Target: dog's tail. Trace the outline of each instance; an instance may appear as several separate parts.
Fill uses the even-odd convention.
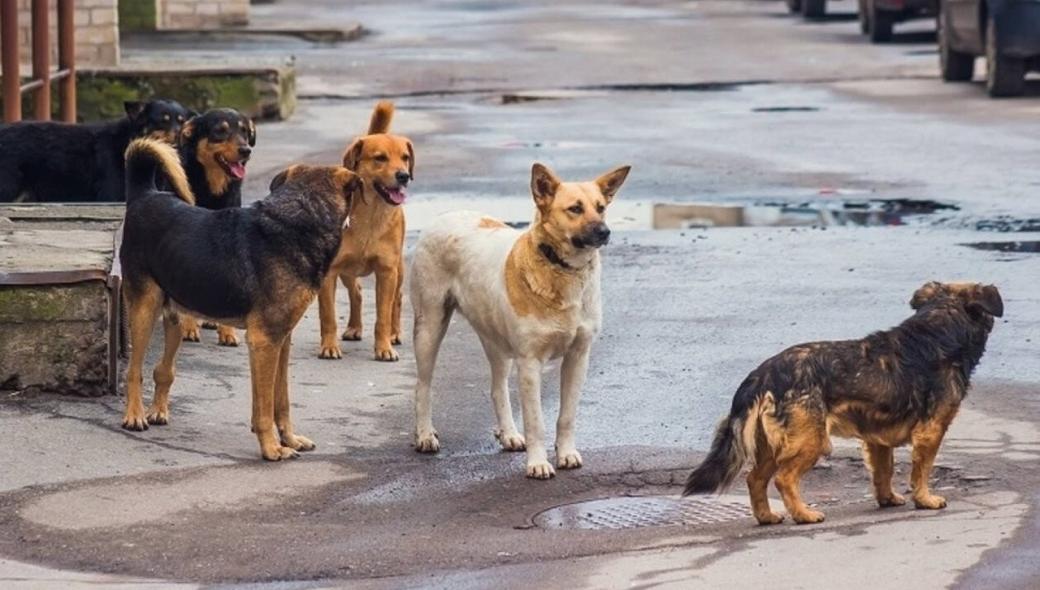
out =
[[[395,108],[393,103],[389,101],[380,101],[376,105],[371,118],[368,135],[389,133],[391,123],[394,113]]]
[[[755,383],[750,378],[742,384],[735,397],[730,414],[723,418],[717,426],[712,444],[708,454],[701,464],[689,475],[682,495],[720,493],[729,487],[740,472],[748,458],[754,456],[759,415],[762,409],[760,405],[762,400],[754,395]]]
[[[195,199],[178,154],[174,147],[164,142],[151,139],[137,139],[130,144],[125,153],[125,194],[127,203],[148,193],[156,191],[156,175],[161,172],[165,176],[177,197],[191,205],[195,205]]]

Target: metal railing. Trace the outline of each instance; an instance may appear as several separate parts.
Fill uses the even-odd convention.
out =
[[[38,120],[49,120],[51,116],[51,82],[60,81],[60,116],[63,121],[76,122],[76,93],[74,15],[74,0],[57,0],[58,68],[54,73],[50,72],[51,62],[48,0],[32,0],[32,78],[23,84],[20,76],[18,30],[17,0],[0,0],[0,52],[2,56],[2,80],[3,118],[5,122],[16,122],[22,119],[21,97],[25,93],[33,93],[34,118]]]

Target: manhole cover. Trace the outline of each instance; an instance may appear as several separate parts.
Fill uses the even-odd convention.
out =
[[[624,497],[595,500],[565,505],[546,510],[535,516],[534,523],[543,529],[582,529],[586,530],[623,529],[663,526],[715,524],[752,517],[746,500],[733,497],[712,497],[678,498],[659,496]]]

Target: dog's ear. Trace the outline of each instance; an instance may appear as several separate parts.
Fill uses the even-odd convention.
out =
[[[348,169],[353,171],[356,170],[361,159],[364,144],[362,139],[358,138],[348,147],[343,156],[343,166]]]
[[[415,158],[413,145],[410,141],[406,141],[406,145],[408,152],[409,156],[408,167],[409,171],[409,175],[414,181],[414,170]]]
[[[608,204],[612,201],[614,197],[627,177],[631,167],[626,164],[599,177],[595,181]]]
[[[255,124],[252,119],[246,117],[247,125],[247,134],[248,144],[250,147],[254,147],[256,143],[256,128]]]
[[[269,191],[272,192],[281,186],[295,173],[298,168],[298,165],[292,165],[276,175],[272,180],[269,187]]]
[[[935,298],[936,295],[943,291],[944,287],[940,282],[934,281],[930,281],[915,291],[910,301],[910,305],[912,309],[917,310],[924,306],[927,302]]]
[[[136,119],[144,110],[145,106],[145,103],[140,101],[124,101],[124,110],[128,118],[132,120]]]
[[[540,211],[546,212],[551,204],[561,183],[560,179],[546,166],[540,163],[535,163],[532,168],[531,189],[534,200]]]
[[[968,304],[969,310],[980,310],[993,316],[998,318],[1003,316],[1004,308],[1003,302],[1000,294],[997,288],[992,285],[981,286],[975,290]]]
[[[359,175],[352,171],[344,167],[340,167],[334,172],[335,184],[343,189],[345,195],[351,196],[360,188],[362,183]]]

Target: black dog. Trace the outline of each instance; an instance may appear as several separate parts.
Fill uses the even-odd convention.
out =
[[[99,202],[124,200],[124,153],[131,140],[142,137],[151,137],[173,144],[186,121],[195,114],[173,100],[154,100],[149,102],[128,102],[124,104],[126,117],[116,121],[82,125],[52,122],[21,122],[0,127],[0,202],[14,202],[25,193],[27,200],[39,202]]]
[[[247,164],[256,141],[256,127],[249,118],[233,109],[213,109],[188,121],[181,132],[179,140],[179,152],[191,188],[198,206],[214,210],[241,207],[241,186],[245,176]],[[198,342],[201,338],[199,323],[192,317],[185,315],[181,317],[182,338],[187,341]],[[228,326],[207,324],[206,327],[216,327],[219,344],[226,346],[237,346],[239,341],[234,329]]]
[[[130,329],[131,356],[128,373],[127,405],[122,427],[142,431],[150,424],[167,424],[169,414],[168,401],[175,357],[181,342],[178,312],[187,312],[247,329],[253,396],[252,426],[265,459],[279,461],[316,447],[312,441],[293,433],[288,394],[288,366],[291,332],[315,298],[336,254],[360,180],[356,174],[343,167],[293,166],[272,181],[270,196],[248,207],[214,211],[192,206],[194,199],[174,149],[153,140],[136,140],[127,152],[127,205],[120,256]],[[141,394],[142,366],[153,326],[162,311],[166,346],[154,373],[156,388],[152,406],[146,413]],[[159,172],[166,176],[175,193],[156,191],[154,179]]]
[[[911,498],[918,509],[942,509],[947,500],[931,493],[928,481],[939,446],[970,386],[970,377],[982,357],[995,318],[1003,316],[1004,306],[998,289],[991,285],[929,282],[915,292],[910,303],[916,313],[896,327],[858,340],[819,342],[796,345],[765,361],[744,380],[734,397],[730,414],[720,422],[709,455],[690,475],[683,495],[721,491],[738,475],[745,461],[754,464],[747,480],[753,513],[760,524],[779,524],[784,517],[772,512],[766,495],[769,482],[775,474],[775,484],[789,513],[798,524],[822,522],[824,515],[807,507],[800,496],[800,479],[830,448],[829,434],[861,439],[866,464],[872,476],[875,498],[881,507],[904,505],[905,499],[892,489],[893,447],[912,444]]]

